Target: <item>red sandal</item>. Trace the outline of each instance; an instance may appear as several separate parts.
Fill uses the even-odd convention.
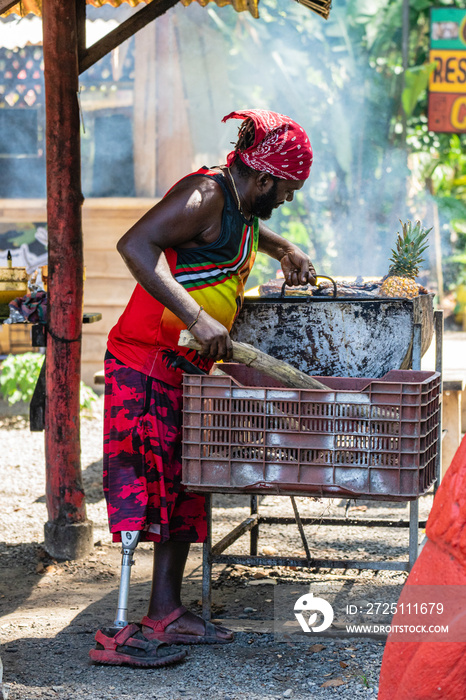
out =
[[[95,636],[96,648],[89,651],[89,655],[92,661],[96,663],[112,665],[127,665],[135,667],[158,667],[176,663],[184,659],[187,654],[185,650],[174,651],[158,640],[150,640],[142,633],[140,625],[130,624],[116,632],[109,629],[98,630]]]
[[[186,634],[165,632],[166,628],[173,622],[183,616],[188,611],[183,605],[174,610],[164,618],[160,620],[153,620],[146,616],[142,619],[141,625],[151,628],[152,632],[144,632],[145,636],[150,640],[156,640],[170,644],[224,644],[233,642],[234,636],[227,639],[218,637],[217,633],[218,629],[215,625],[208,621],[204,621],[205,629],[203,635]]]

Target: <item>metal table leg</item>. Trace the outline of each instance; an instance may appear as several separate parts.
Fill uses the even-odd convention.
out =
[[[440,397],[443,398],[443,389],[442,387],[443,379],[442,375],[443,371],[443,335],[444,327],[443,310],[435,310],[434,315],[435,341],[436,342],[435,351],[435,370],[440,373]],[[442,471],[442,411],[440,410],[439,418],[438,435],[436,461],[435,465],[436,473],[436,481],[434,487],[434,494],[435,494],[440,484]]]
[[[418,556],[419,524],[419,501],[418,499],[411,501],[409,505],[409,571],[412,568]],[[412,370],[417,371],[421,370],[421,357],[422,327],[420,323],[415,323],[413,330],[412,368]]]
[[[415,501],[411,501],[409,505],[410,512],[409,525],[409,570],[411,570],[418,556],[419,544],[418,545],[419,535],[419,501],[417,498]]]
[[[252,556],[257,555],[258,548],[259,528],[259,523],[251,529],[250,536],[250,553]],[[250,500],[250,512],[251,516],[259,514],[258,499],[259,497],[256,495],[251,495]]]
[[[421,324],[414,324],[413,333],[412,361],[412,370],[419,371],[421,368],[421,338],[422,328]]]
[[[212,608],[211,604],[212,588],[212,512],[212,497],[210,493],[205,494],[205,504],[207,524],[207,534],[206,539],[203,545],[203,564],[202,587],[202,615],[204,620],[210,621]]]
[[[311,556],[310,551],[307,540],[305,535],[303,526],[294,496],[290,496],[291,501],[294,513],[296,522],[306,554],[307,560],[311,563]]]

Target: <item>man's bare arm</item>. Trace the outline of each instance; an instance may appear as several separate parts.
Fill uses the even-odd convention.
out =
[[[308,255],[299,248],[271,230],[262,222],[259,223],[259,251],[267,254],[280,262],[286,281],[289,286],[297,286],[310,283],[315,284],[316,272],[312,263]]]
[[[175,187],[166,197],[142,217],[118,242],[117,248],[137,282],[150,294],[176,315],[188,326],[195,320],[199,313],[200,307],[187,291],[176,281],[171,273],[164,251],[168,247],[188,245],[197,239],[213,240],[220,231],[221,219],[224,203],[223,195],[219,186],[206,178],[193,178]],[[201,344],[205,354],[215,359],[228,358],[231,354],[231,342],[227,329],[221,324],[203,311],[191,331]]]

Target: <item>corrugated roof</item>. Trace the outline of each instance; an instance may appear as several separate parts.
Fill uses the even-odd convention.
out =
[[[209,2],[213,1],[220,7],[228,5],[232,5],[237,12],[249,11],[253,17],[258,18],[259,14],[258,8],[259,0],[196,0],[202,7],[206,6]],[[23,0],[2,15],[16,14],[23,17],[31,13],[40,16],[42,3],[41,0]],[[148,4],[145,0],[86,0],[87,4],[100,7],[107,4],[117,7],[121,5],[125,2],[133,7],[143,3]],[[190,5],[193,0],[181,0],[182,4],[186,6]]]
[[[214,0],[219,7],[223,7],[227,5],[232,5],[237,12],[249,11],[254,18],[259,18],[259,13],[258,8],[259,0]],[[196,0],[201,6],[205,7],[212,0]],[[186,6],[190,5],[194,0],[181,0],[182,4]]]
[[[41,45],[43,40],[42,29],[42,21],[39,17],[30,15],[27,17],[14,20],[4,20],[0,21],[0,47],[8,49],[21,48],[28,45]],[[88,19],[86,22],[86,36],[90,46],[119,25],[118,20],[106,20],[98,19],[93,21]]]

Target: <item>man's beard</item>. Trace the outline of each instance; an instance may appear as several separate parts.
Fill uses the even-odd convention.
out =
[[[275,179],[273,185],[267,193],[259,195],[254,202],[253,212],[252,210],[253,215],[263,220],[267,220],[271,218],[274,209],[276,204],[278,183]]]

